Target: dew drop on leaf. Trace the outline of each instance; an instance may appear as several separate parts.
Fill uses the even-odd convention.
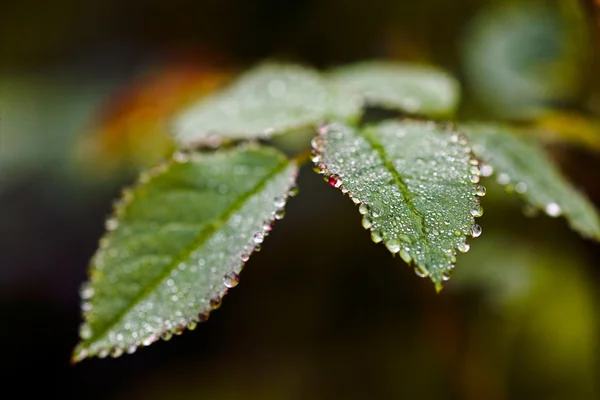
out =
[[[480,225],[476,224],[473,224],[471,228],[472,237],[475,238],[479,237],[481,235],[482,231],[482,229]]]
[[[561,215],[562,211],[561,207],[556,203],[552,202],[546,205],[545,210],[546,214],[552,217],[557,217]]]
[[[239,275],[234,272],[230,272],[224,276],[223,281],[224,285],[228,288],[233,288],[238,285],[239,281]]]

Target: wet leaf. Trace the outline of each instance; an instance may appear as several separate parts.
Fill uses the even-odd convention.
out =
[[[572,228],[584,236],[600,240],[600,219],[597,212],[585,195],[577,190],[561,173],[537,143],[528,139],[523,135],[518,136],[516,130],[506,126],[495,124],[471,123],[462,125],[461,130],[465,132],[473,145],[473,151],[486,165],[482,170],[482,174],[487,176],[495,173],[500,184],[508,185],[508,189],[516,192],[521,195],[523,199],[533,206],[544,211],[550,216],[555,217],[562,215],[568,220]]]
[[[318,72],[304,67],[293,65],[266,63],[242,75],[226,89],[188,108],[175,120],[173,128],[176,139],[182,146],[214,145],[226,140],[263,138],[300,129],[313,127],[329,117],[344,121],[359,118],[361,104],[358,98],[351,95],[343,89],[324,80]]]
[[[88,356],[121,355],[124,351],[132,352],[142,345],[147,345],[161,337],[167,339],[206,318],[210,311],[219,305],[228,288],[235,286],[244,263],[269,232],[275,219],[283,218],[282,210],[296,176],[297,166],[274,149],[250,145],[230,150],[222,150],[212,154],[176,154],[173,160],[143,175],[135,188],[127,190],[115,208],[115,215],[105,223],[108,230],[91,262],[89,283],[82,288],[82,309],[85,321],[80,330],[81,342],[75,350],[74,360],[78,361]]]
[[[482,212],[477,194],[483,195],[484,190],[476,185],[479,178],[479,170],[467,147],[465,138],[458,135],[451,129],[433,123],[406,120],[388,122],[360,129],[336,123],[320,128],[318,137],[313,140],[314,160],[319,171],[324,174],[329,183],[351,197],[363,215],[363,227],[370,230],[373,242],[381,242],[394,254],[399,253],[403,260],[415,264],[415,272],[422,276],[430,276],[437,289],[441,289],[442,282],[448,279],[455,262],[456,250],[469,251],[465,236],[470,235],[477,237],[481,232],[479,225],[474,224],[474,216],[480,216]]]
[[[379,61],[373,61],[360,63],[345,67],[341,67],[331,72],[330,77],[343,86],[355,91],[361,95],[369,105],[399,110],[409,114],[417,114],[431,116],[446,116],[452,114],[458,106],[460,95],[460,88],[456,80],[444,71],[432,67]]]

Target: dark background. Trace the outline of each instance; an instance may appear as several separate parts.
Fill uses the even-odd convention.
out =
[[[302,399],[313,398],[600,399],[600,245],[580,238],[562,219],[523,217],[522,204],[489,181],[481,222],[484,232],[467,255],[460,256],[456,272],[441,294],[380,245],[371,244],[353,204],[306,167],[300,177],[300,195],[289,202],[286,217],[244,269],[241,284],[226,297],[222,307],[194,331],[117,359],[87,360],[75,366],[68,364],[80,321],[78,289],[86,276],[86,264],[95,250],[114,197],[133,179],[138,169],[154,162],[164,120],[186,100],[213,86],[165,85],[185,71],[188,82],[221,82],[219,77],[272,57],[295,60],[322,68],[369,58],[424,62],[444,66],[464,83],[461,117],[496,118],[541,127],[539,137],[570,179],[600,206],[600,140],[599,7],[592,1],[467,1],[322,0],[293,1],[253,0],[86,2],[4,1],[0,14],[0,343],[0,382],[5,398],[38,394],[59,398],[163,399],[183,398]],[[148,90],[157,86],[168,92]]]

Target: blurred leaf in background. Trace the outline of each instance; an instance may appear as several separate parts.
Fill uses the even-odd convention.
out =
[[[470,22],[465,34],[462,49],[464,76],[469,92],[484,106],[487,113],[497,117],[520,120],[538,116],[544,109],[554,105],[568,104],[577,100],[588,77],[586,73],[590,57],[590,29],[577,0],[536,0],[526,2],[520,1],[496,2],[485,8]]]

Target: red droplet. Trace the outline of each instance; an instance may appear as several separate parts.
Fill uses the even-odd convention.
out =
[[[329,182],[330,186],[336,187],[340,184],[338,184],[339,180],[339,176],[335,175],[330,175],[328,179],[328,184]]]

